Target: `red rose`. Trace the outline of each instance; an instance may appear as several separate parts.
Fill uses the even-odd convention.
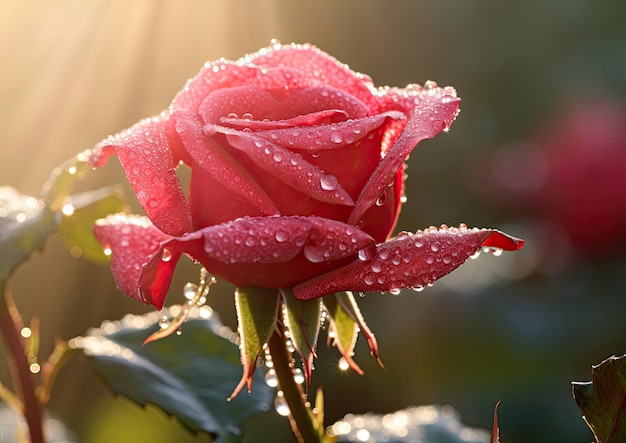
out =
[[[518,250],[522,242],[493,230],[433,229],[386,241],[395,224],[402,201],[405,159],[417,143],[448,129],[457,114],[460,101],[451,87],[440,88],[433,82],[399,88],[375,88],[372,81],[314,47],[306,45],[272,46],[235,62],[222,60],[207,64],[174,99],[167,112],[100,142],[89,156],[93,166],[101,166],[111,154],[116,153],[149,219],[114,215],[96,224],[95,234],[113,253],[112,269],[118,286],[123,293],[161,308],[177,261],[183,253],[200,262],[207,270],[239,286],[292,287],[297,298],[312,298],[343,289],[384,291],[407,286],[424,286],[454,269],[483,245]],[[181,163],[192,169],[188,196],[184,193],[174,170]]]

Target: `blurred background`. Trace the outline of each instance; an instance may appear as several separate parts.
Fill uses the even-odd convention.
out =
[[[473,1],[358,0],[295,2],[285,0],[237,1],[80,0],[33,1],[3,0],[0,4],[0,59],[3,65],[0,86],[0,183],[36,196],[52,168],[108,136],[166,108],[176,92],[208,59],[235,59],[268,45],[272,37],[284,42],[310,42],[374,79],[376,85],[403,85],[431,80],[455,87],[463,100],[460,114],[450,131],[420,145],[409,159],[407,199],[397,230],[413,230],[439,224],[497,227],[527,240],[522,252],[495,257],[484,254],[423,292],[366,296],[359,301],[370,326],[377,335],[386,369],[378,368],[363,343],[358,343],[356,361],[367,371],[363,377],[337,370],[338,353],[321,346],[313,383],[325,387],[328,424],[351,412],[389,412],[412,405],[451,404],[469,426],[490,428],[494,405],[499,399],[502,442],[589,442],[592,438],[571,395],[570,381],[591,380],[591,365],[626,352],[626,253],[626,26],[626,3],[618,1],[568,0],[511,2]],[[104,321],[149,310],[117,293],[108,269],[71,257],[58,237],[52,237],[43,251],[20,269],[10,284],[24,319],[41,316],[43,357],[51,351],[54,337],[69,339]],[[142,410],[122,399],[112,397],[79,359],[60,373],[50,411],[67,424],[79,441],[89,443],[115,441],[207,441],[205,436],[190,437],[177,423],[154,410]],[[232,287],[221,281],[210,302],[226,323],[235,327]],[[81,185],[88,189],[126,181],[117,161],[112,161]],[[178,269],[168,303],[182,302],[181,285],[197,279],[197,269],[187,262]],[[0,363],[0,380],[8,382],[5,363]],[[284,420],[274,417],[278,429],[288,429]]]

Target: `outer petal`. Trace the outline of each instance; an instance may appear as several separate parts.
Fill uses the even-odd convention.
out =
[[[311,299],[342,290],[365,291],[387,291],[408,287],[423,287],[451,272],[482,247],[495,247],[508,250],[519,250],[523,245],[523,241],[492,229],[448,228],[444,226],[440,229],[432,228],[412,234],[404,233],[384,243],[376,245],[375,249],[360,251],[358,259],[349,264],[313,278],[297,285],[293,289],[294,295],[301,299]]]
[[[371,79],[365,75],[354,72],[347,66],[328,54],[311,45],[281,45],[277,44],[267,49],[263,49],[257,53],[249,56],[249,60],[255,64],[276,67],[291,67],[299,70],[319,80],[319,82],[350,93],[372,108],[374,104],[373,85]]]
[[[162,246],[171,237],[157,229],[146,217],[132,216],[121,214],[116,214],[97,221],[94,227],[94,233],[105,249],[110,249],[112,253],[111,269],[118,289],[124,294],[144,303],[154,305],[161,309],[169,285],[175,264],[179,256],[175,258],[170,256],[167,261],[171,264],[167,269],[162,269],[158,271],[146,269],[146,265],[154,256],[161,260]],[[147,271],[150,275],[150,287],[141,287],[140,282]],[[164,286],[165,292],[161,296],[162,290]]]
[[[450,126],[458,112],[460,99],[455,96],[453,88],[436,88],[434,89],[425,89],[420,93],[412,96],[415,106],[403,131],[393,144],[368,181],[357,201],[348,223],[356,224],[367,210],[374,205],[376,201],[384,192],[410,153],[420,141],[433,137]]]
[[[202,255],[191,254],[200,261],[208,271],[224,278],[238,286],[257,286],[273,288],[289,287],[314,275],[325,272],[344,263],[350,257],[354,257],[357,251],[374,244],[374,240],[367,234],[351,226],[335,221],[317,217],[265,217],[245,218],[205,228],[200,231],[204,238],[204,250]],[[281,272],[279,263],[285,263],[285,272]]]
[[[175,170],[176,164],[174,154],[168,141],[167,132],[168,119],[165,115],[140,121],[129,129],[108,138],[94,148],[89,159],[91,166],[102,166],[110,155],[117,154],[127,177],[147,215],[158,228],[171,235],[180,235],[192,231],[191,214]]]

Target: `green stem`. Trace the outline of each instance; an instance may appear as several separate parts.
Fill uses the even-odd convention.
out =
[[[269,349],[280,388],[283,392],[285,400],[290,410],[289,420],[293,431],[300,443],[320,443],[321,439],[318,431],[316,430],[312,414],[308,407],[302,386],[295,381],[291,362],[292,357],[287,348],[286,339],[284,336],[282,326],[279,322],[279,329],[273,333],[268,343]]]
[[[19,387],[24,407],[23,412],[30,434],[30,443],[45,443],[42,427],[42,409],[35,393],[35,387],[30,370],[24,343],[19,331],[19,317],[8,290],[4,291],[4,284],[0,284],[3,294],[0,301],[0,330],[3,336],[8,349],[9,357],[15,370],[14,372],[16,376],[14,382],[15,388]]]

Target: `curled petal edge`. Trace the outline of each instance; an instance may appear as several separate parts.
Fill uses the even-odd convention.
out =
[[[499,250],[515,251],[520,249],[524,244],[523,240],[513,237],[494,229],[469,229],[463,225],[458,228],[449,228],[445,225],[438,229],[434,227],[414,233],[403,233],[388,241],[360,251],[356,260],[344,266],[312,278],[294,286],[293,291],[295,297],[306,300],[323,296],[338,291],[382,292],[397,290],[403,288],[422,288],[453,271],[472,255],[484,247]]]

